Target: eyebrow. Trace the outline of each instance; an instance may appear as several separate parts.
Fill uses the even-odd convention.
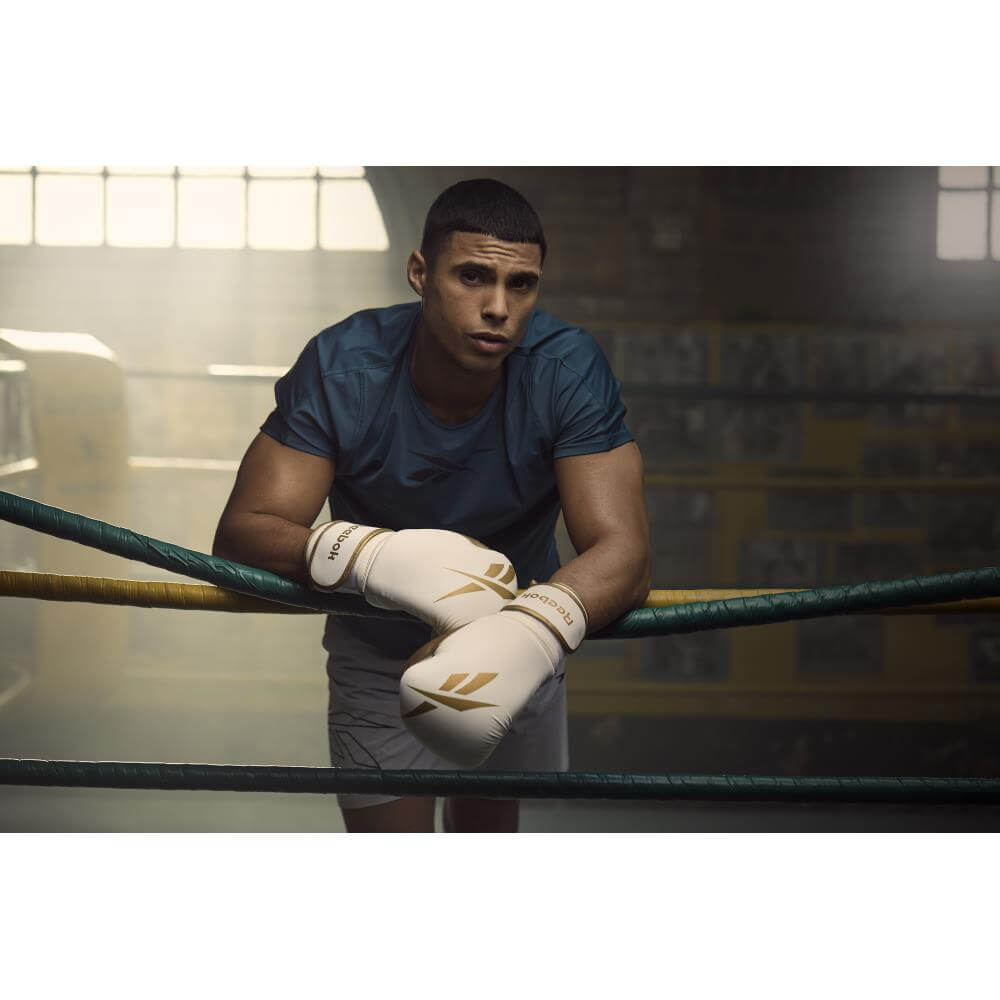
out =
[[[474,269],[482,271],[495,277],[497,272],[494,266],[471,260],[457,263],[454,268],[455,270],[470,269]],[[540,272],[531,269],[512,272],[508,277],[514,279],[521,278],[528,278],[536,280],[540,279]]]

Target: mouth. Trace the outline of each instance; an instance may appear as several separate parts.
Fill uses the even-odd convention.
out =
[[[504,350],[508,343],[508,338],[501,335],[485,332],[480,332],[470,335],[470,339],[478,350],[484,353],[493,354],[499,353]]]

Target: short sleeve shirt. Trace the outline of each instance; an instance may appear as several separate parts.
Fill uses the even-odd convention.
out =
[[[520,586],[548,579],[560,566],[553,533],[560,509],[553,462],[560,457],[608,451],[634,439],[624,424],[625,408],[619,397],[620,386],[596,342],[585,331],[536,309],[520,344],[505,359],[502,379],[479,413],[459,425],[443,424],[430,413],[411,383],[409,362],[420,309],[418,302],[358,312],[310,339],[292,369],[275,384],[276,406],[260,429],[285,446],[333,459],[336,473],[329,499],[333,517],[389,528],[439,528],[461,532],[505,553],[515,566]],[[362,633],[371,631],[373,620],[340,618],[338,624]],[[335,627],[330,615],[327,634]]]

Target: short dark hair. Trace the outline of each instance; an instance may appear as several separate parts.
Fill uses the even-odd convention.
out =
[[[538,244],[541,252],[541,263],[544,264],[547,247],[540,219],[528,201],[512,187],[491,178],[477,178],[456,183],[441,193],[429,209],[424,227],[420,251],[430,267],[452,232],[466,232],[491,236],[505,242]]]

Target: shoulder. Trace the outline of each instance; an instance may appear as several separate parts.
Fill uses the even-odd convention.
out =
[[[539,426],[551,442],[552,459],[607,451],[631,440],[632,436],[624,424],[625,407],[620,398],[621,384],[615,376],[597,341],[581,327],[565,322],[536,309],[519,349],[525,375],[521,382],[531,411],[536,414]]]
[[[549,369],[555,374],[587,380],[596,377],[602,377],[608,370],[608,362],[596,340],[582,327],[565,322],[552,315],[541,310],[534,311],[525,335],[515,352],[530,369]]]
[[[419,311],[418,302],[360,311],[314,335],[304,346],[294,364],[276,383],[275,391],[278,404],[286,409],[300,405],[315,407],[317,399],[346,398],[363,391],[362,384],[383,377],[397,366],[405,351],[411,326]]]
[[[362,310],[321,331],[310,340],[302,354],[312,355],[310,359],[320,377],[333,376],[394,365],[405,352],[411,328],[419,312],[419,303],[413,302],[381,308]]]

